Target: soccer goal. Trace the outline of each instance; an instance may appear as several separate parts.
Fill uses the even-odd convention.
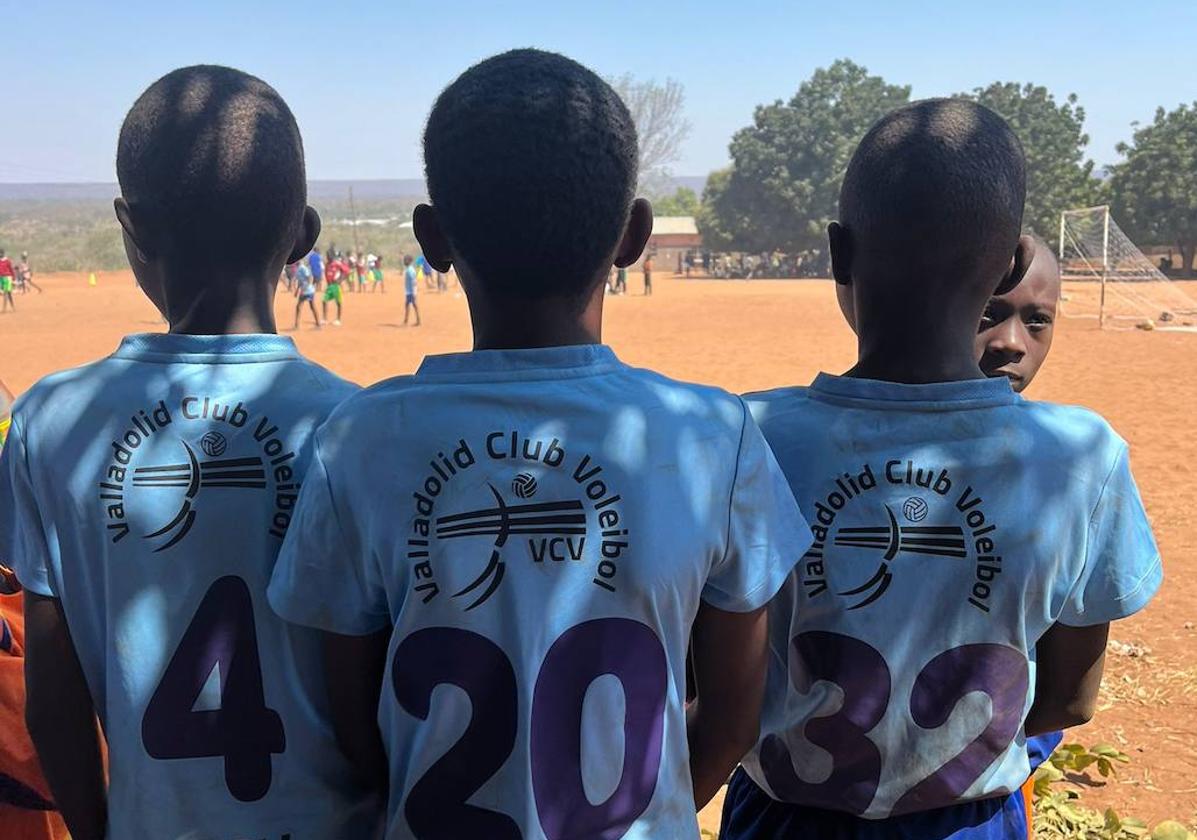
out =
[[[1197,322],[1197,302],[1166,277],[1131,241],[1112,218],[1108,205],[1064,211],[1060,219],[1059,259],[1063,280],[1072,282],[1066,287],[1060,310],[1066,317],[1095,318],[1101,327],[1128,328],[1138,327],[1163,329],[1192,328]]]

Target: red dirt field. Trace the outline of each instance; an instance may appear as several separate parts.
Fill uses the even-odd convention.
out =
[[[1131,444],[1134,468],[1163,553],[1167,579],[1163,591],[1147,611],[1112,628],[1112,638],[1131,647],[1117,647],[1108,660],[1102,705],[1095,722],[1069,736],[1088,745],[1110,741],[1132,757],[1117,780],[1083,791],[1083,803],[1154,822],[1166,818],[1197,824],[1197,591],[1185,581],[1197,571],[1197,530],[1189,521],[1197,509],[1197,334],[1097,330],[1093,322],[1062,320],[1051,357],[1028,397],[1086,405],[1102,413]],[[854,339],[838,313],[831,284],[823,281],[682,281],[660,274],[651,299],[635,294],[641,287],[639,274],[630,279],[633,295],[608,299],[606,339],[624,360],[685,379],[709,382],[737,391],[808,382],[818,370],[841,371],[854,357]],[[38,276],[47,292],[16,296],[17,313],[0,315],[0,377],[18,394],[47,373],[110,353],[124,333],[163,330],[153,308],[140,295],[129,272],[100,274],[95,288],[80,274]],[[388,294],[346,294],[344,326],[314,330],[309,319],[293,334],[305,355],[364,385],[393,374],[412,372],[423,355],[469,348],[470,336],[465,300],[453,292],[420,294],[424,326],[402,328],[402,279],[392,270]],[[294,300],[281,291],[275,305],[283,332],[293,323]],[[717,828],[717,813],[706,813],[703,827]],[[1187,291],[1197,298],[1197,283]]]

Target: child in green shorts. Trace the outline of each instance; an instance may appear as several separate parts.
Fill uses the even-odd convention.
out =
[[[326,324],[328,321],[328,305],[330,301],[335,302],[336,310],[336,317],[332,322],[335,327],[341,325],[343,295],[339,275],[335,281],[331,274],[326,274],[326,286],[322,302],[323,319]]]
[[[15,304],[12,293],[14,285],[14,272],[11,260],[6,257],[4,249],[0,249],[0,295],[3,301],[0,305],[0,312],[4,312],[10,309],[15,312]]]

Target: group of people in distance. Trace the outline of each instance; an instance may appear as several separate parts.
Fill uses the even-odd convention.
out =
[[[14,290],[27,293],[31,287],[40,293],[44,290],[33,281],[33,271],[26,251],[22,253],[20,259],[15,265],[4,249],[0,248],[0,314],[11,311],[15,312]]]
[[[369,253],[364,255],[360,252],[345,254],[331,244],[323,256],[315,244],[307,255],[286,264],[283,269],[282,278],[286,289],[294,293],[296,300],[294,330],[298,330],[304,305],[309,307],[316,329],[329,322],[329,303],[335,304],[335,316],[331,323],[340,327],[343,312],[344,290],[366,293],[368,281],[370,292],[386,292],[382,256]],[[404,254],[405,309],[404,326],[408,323],[409,316],[414,310],[416,327],[421,324],[417,301],[418,275],[416,265],[423,257],[414,258]],[[323,284],[324,289],[322,303],[323,321],[317,313],[315,300]]]
[[[627,283],[628,266],[613,266],[608,274],[606,288],[607,293],[614,295],[628,294]],[[643,276],[643,295],[652,296],[653,255],[649,253],[644,255],[641,267]]]
[[[697,838],[696,814],[728,781],[721,838],[1028,838],[1024,783],[1063,730],[1093,715],[1109,624],[1146,606],[1163,579],[1158,551],[1130,470],[1127,444],[1094,412],[1021,398],[1049,348],[1060,274],[1048,252],[1022,231],[1026,162],[1019,141],[998,115],[968,100],[922,100],[885,115],[860,142],[844,175],[838,218],[828,229],[836,293],[860,351],[847,373],[742,397],[623,364],[601,338],[608,275],[639,260],[653,227],[650,203],[637,197],[637,136],[627,107],[605,81],[568,57],[517,49],[468,68],[435,100],[423,137],[429,199],[412,216],[425,259],[438,272],[455,268],[469,304],[474,349],[426,358],[416,372],[361,389],[304,358],[276,329],[271,301],[282,267],[308,258],[321,226],[306,197],[300,132],[285,102],[264,82],[228,67],[183,67],[158,80],[133,104],[118,139],[119,217],[140,286],[170,322],[168,335],[128,335],[109,358],[43,379],[18,400],[0,467],[0,550],[26,590],[27,722],[54,798],[76,840],[99,838]]]

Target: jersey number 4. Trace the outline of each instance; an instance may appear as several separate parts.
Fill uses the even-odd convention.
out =
[[[155,759],[224,758],[225,781],[230,793],[239,801],[250,802],[263,798],[272,781],[272,755],[285,751],[284,727],[277,712],[265,706],[265,701],[251,594],[244,580],[232,575],[215,580],[204,596],[150,700],[142,721],[142,740],[147,753]],[[197,710],[196,703],[215,668],[219,670],[220,708]]]

